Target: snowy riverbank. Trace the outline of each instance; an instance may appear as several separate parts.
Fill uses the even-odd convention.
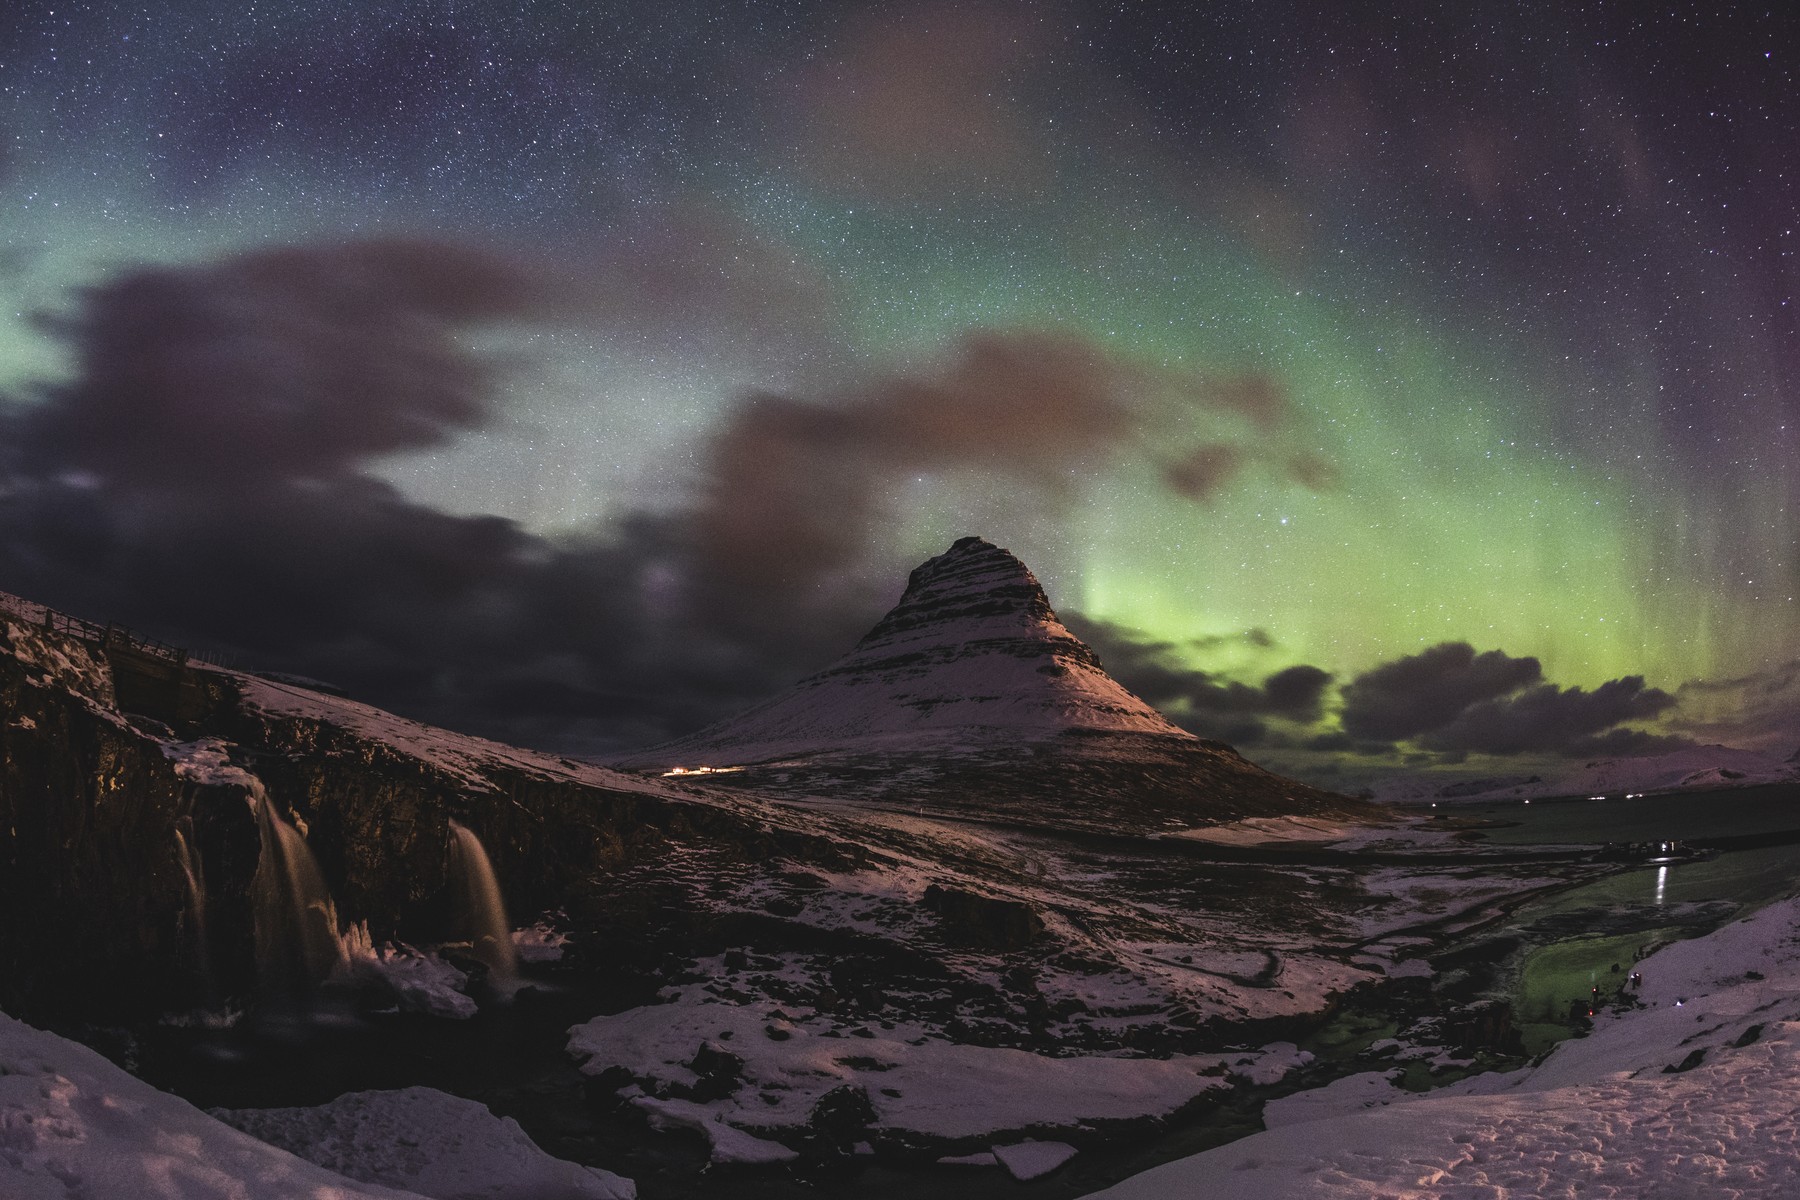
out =
[[[1729,1196],[1742,1200],[1778,1200],[1800,1191],[1800,925],[1800,900],[1791,897],[1703,938],[1668,946],[1640,963],[1642,1008],[1599,1015],[1591,1036],[1562,1043],[1539,1066],[1477,1077],[1423,1095],[1400,1092],[1380,1074],[1356,1076],[1275,1102],[1264,1115],[1269,1131],[1144,1173],[1099,1194],[1109,1200],[1283,1198],[1434,1200],[1454,1198]]]

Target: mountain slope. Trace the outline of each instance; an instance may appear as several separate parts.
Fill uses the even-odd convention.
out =
[[[621,758],[617,765],[639,769],[731,768],[717,781],[785,794],[939,805],[967,815],[1139,833],[1281,813],[1349,811],[1354,803],[1260,770],[1227,746],[1185,733],[1106,674],[1096,654],[1060,623],[1037,579],[1016,556],[972,536],[915,569],[899,602],[844,658],[768,701],[692,735]]]

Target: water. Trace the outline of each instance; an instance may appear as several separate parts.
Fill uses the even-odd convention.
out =
[[[490,981],[501,986],[516,982],[519,976],[518,959],[497,878],[482,843],[473,832],[453,819],[448,822],[452,838],[454,872],[461,882],[461,914],[463,929],[469,939],[473,956],[488,967]]]
[[[1785,785],[1702,794],[1483,806],[1460,811],[1515,823],[1486,832],[1490,841],[1512,844],[1628,842],[1673,839],[1688,841],[1762,839],[1768,844],[1723,852],[1709,859],[1641,867],[1554,893],[1521,908],[1511,919],[1509,933],[1520,938],[1520,948],[1506,961],[1495,989],[1511,999],[1528,1053],[1539,1051],[1570,1035],[1570,1009],[1593,998],[1596,988],[1603,1003],[1621,989],[1641,952],[1662,942],[1704,934],[1743,913],[1791,893],[1800,877],[1800,788]]]
[[[260,857],[252,884],[254,929],[259,986],[265,997],[276,1004],[302,1002],[345,960],[334,906],[317,864],[302,835],[278,813],[259,784],[252,789],[261,843]]]
[[[1487,842],[1510,844],[1553,844],[1622,842],[1673,839],[1687,841],[1800,833],[1800,785],[1770,785],[1725,791],[1589,800],[1585,799],[1445,806],[1437,812],[1486,818],[1509,823],[1504,827],[1485,830]]]
[[[214,999],[212,961],[206,921],[206,895],[204,869],[191,816],[184,815],[176,822],[175,837],[179,863],[183,869],[187,898],[187,918],[188,932],[194,948],[196,971],[200,981],[204,1002],[210,1005]]]

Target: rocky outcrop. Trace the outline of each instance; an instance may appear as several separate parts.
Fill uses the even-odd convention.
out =
[[[271,705],[269,685],[226,672],[188,666],[182,694],[208,698],[189,719],[175,723],[124,710],[105,647],[0,613],[0,1010],[62,1021],[189,1005],[205,999],[183,845],[193,848],[206,898],[206,951],[217,967],[209,984],[225,994],[253,989],[251,887],[261,849],[251,790],[263,787],[281,816],[303,830],[344,921],[367,921],[375,937],[426,941],[441,936],[450,909],[450,818],[478,832],[518,913],[577,903],[596,887],[610,895],[613,919],[655,925],[692,903],[698,884],[657,870],[673,851],[718,862],[797,861],[840,867],[855,863],[858,849],[757,818],[753,809],[672,796],[592,766],[458,737],[328,697]],[[372,718],[412,731],[426,748],[357,724]],[[635,885],[646,891],[641,904],[622,894]],[[453,760],[429,750],[447,746],[461,756]]]

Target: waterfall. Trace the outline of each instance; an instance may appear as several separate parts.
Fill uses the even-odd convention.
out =
[[[494,982],[503,985],[517,979],[518,960],[497,879],[482,844],[473,832],[452,819],[449,826],[453,841],[453,869],[461,879],[464,926],[472,946],[472,956],[486,965]]]
[[[195,950],[197,970],[205,997],[209,1003],[212,998],[212,966],[206,920],[206,895],[204,869],[191,816],[183,815],[177,821],[174,834],[179,862],[184,873],[187,895],[187,925]]]
[[[259,782],[251,784],[262,848],[252,885],[258,976],[265,994],[288,999],[302,998],[344,960],[335,910],[314,857],[301,834],[277,813]]]

